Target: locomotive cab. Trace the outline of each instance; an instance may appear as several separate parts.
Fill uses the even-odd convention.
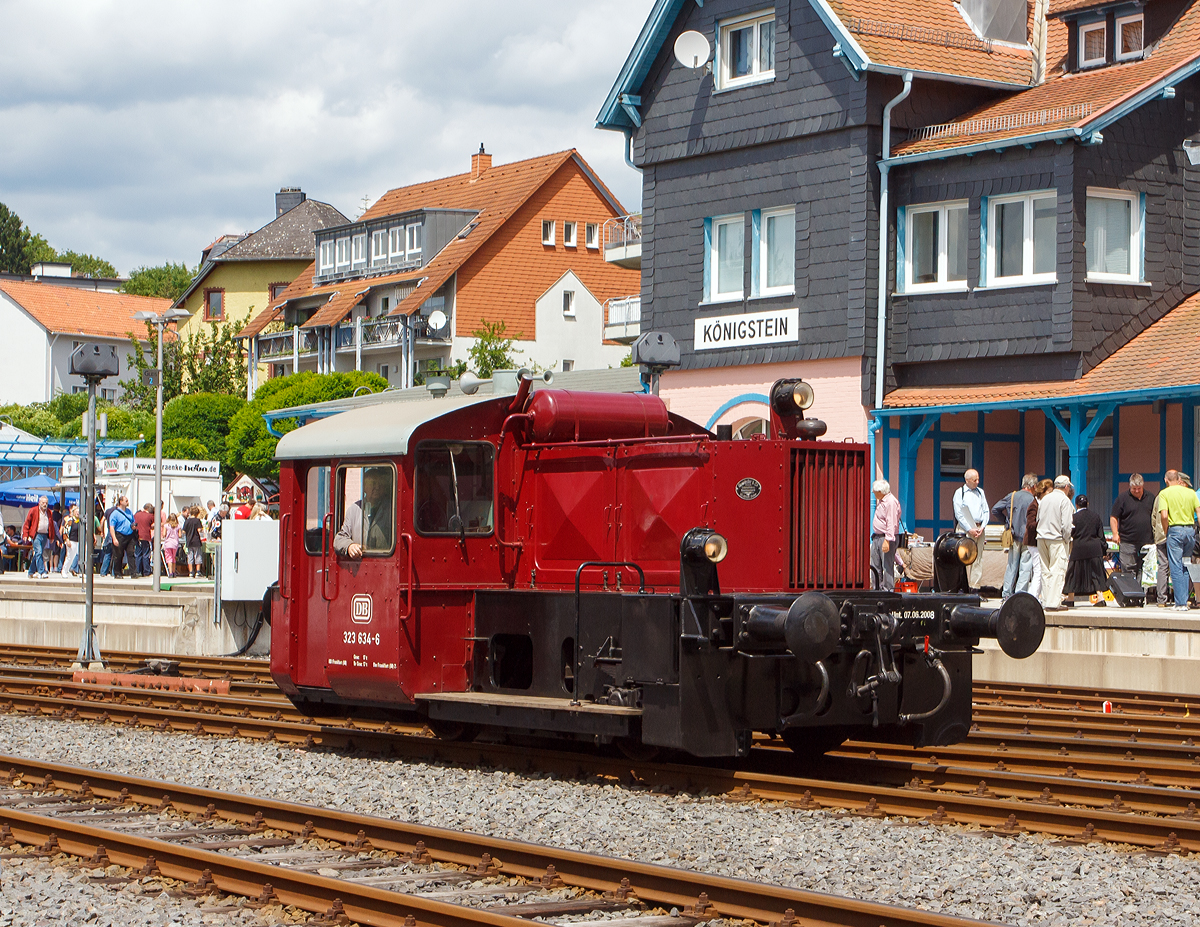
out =
[[[1045,618],[1033,597],[1015,596],[996,612],[969,594],[901,595],[869,588],[869,460],[866,446],[820,440],[824,425],[803,415],[814,399],[806,383],[781,380],[772,391],[771,436],[725,441],[669,410],[657,396],[537,388],[524,378],[516,396],[447,397],[431,402],[395,400],[330,416],[293,431],[280,440],[281,556],[279,589],[272,610],[272,676],[292,700],[313,712],[364,712],[426,720],[437,732],[458,733],[490,726],[510,731],[687,751],[696,756],[730,756],[746,752],[756,732],[782,736],[798,749],[827,745],[858,732],[919,744],[946,744],[964,738],[970,726],[971,651],[981,637],[996,637],[1011,656],[1028,655],[1039,643]]]

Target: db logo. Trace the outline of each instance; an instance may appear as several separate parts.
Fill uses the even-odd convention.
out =
[[[351,616],[354,623],[370,623],[372,616],[372,597],[368,594],[358,594],[353,596]]]

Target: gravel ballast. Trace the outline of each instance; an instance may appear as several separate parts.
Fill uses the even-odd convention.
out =
[[[1190,925],[1200,921],[1200,864],[1191,858],[1151,856],[1112,846],[1053,846],[1051,839],[1035,835],[993,839],[963,827],[917,827],[756,802],[735,805],[713,797],[659,794],[602,780],[568,781],[555,777],[337,754],[245,740],[159,733],[100,724],[0,715],[0,753],[315,805],[626,858],[1010,924],[1051,925]]]

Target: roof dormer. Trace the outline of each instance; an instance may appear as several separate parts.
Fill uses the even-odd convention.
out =
[[[1120,2],[1063,4],[1068,8],[1054,11],[1050,15],[1059,17],[1067,27],[1069,39],[1068,71],[1080,72],[1141,59],[1146,45],[1144,2]]]

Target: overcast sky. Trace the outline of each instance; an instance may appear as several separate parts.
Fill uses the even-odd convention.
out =
[[[64,2],[0,0],[0,199],[56,248],[97,254],[126,274],[135,266],[182,260],[194,267],[201,249],[220,234],[255,230],[273,218],[273,194],[283,185],[295,185],[353,218],[387,189],[466,170],[481,141],[499,163],[576,147],[629,209],[640,205],[640,176],[623,164],[621,134],[594,129],[595,117],[642,25],[653,0],[397,0],[318,2],[294,0]]]

